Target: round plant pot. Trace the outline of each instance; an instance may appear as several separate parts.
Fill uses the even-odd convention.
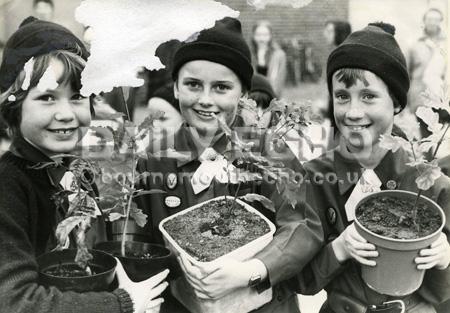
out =
[[[433,233],[425,237],[414,239],[395,239],[379,235],[369,230],[360,223],[356,217],[355,222],[355,226],[358,232],[369,242],[376,245],[379,255],[376,259],[377,266],[374,267],[362,265],[362,278],[370,288],[382,294],[394,296],[402,296],[410,294],[416,290],[421,286],[424,276],[425,270],[417,270],[417,265],[413,260],[419,255],[419,251],[430,246],[439,236],[445,224],[445,215],[440,206],[430,199],[422,195],[420,201],[426,203],[429,209],[433,209],[440,213],[442,221],[442,225]],[[388,190],[374,193],[369,195],[364,198],[357,204],[357,208],[371,198],[383,196],[395,197],[414,201],[418,195],[412,192],[399,190]]]
[[[63,291],[74,291],[78,292],[99,291],[107,291],[114,279],[115,275],[115,269],[117,262],[112,256],[104,252],[95,250],[89,250],[93,257],[93,259],[89,262],[89,266],[95,273],[94,275],[77,277],[66,277],[56,276],[46,273],[46,271],[60,266],[78,267],[74,261],[77,251],[76,249],[68,249],[64,250],[48,252],[36,258],[39,266],[39,280],[41,285],[48,286],[54,286]]]
[[[103,242],[96,245],[95,248],[110,254],[118,258],[122,264],[127,274],[132,281],[137,282],[145,280],[159,273],[168,268],[172,269],[176,259],[170,250],[161,245],[141,242],[127,241],[125,247],[127,256],[123,257],[121,254],[121,241],[110,241],[108,242]],[[148,254],[157,256],[150,258],[144,258],[137,256],[140,255]]]
[[[141,227],[136,224],[133,220],[129,220],[125,232],[123,231],[123,227],[125,222],[124,218],[115,221],[111,223],[112,241],[121,241],[124,232],[125,234],[126,241],[149,242],[151,242],[152,237],[148,234],[151,234],[151,229],[148,228],[148,226]]]

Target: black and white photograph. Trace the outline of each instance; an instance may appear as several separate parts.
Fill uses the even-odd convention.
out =
[[[0,313],[450,313],[450,133],[449,0],[0,0]]]

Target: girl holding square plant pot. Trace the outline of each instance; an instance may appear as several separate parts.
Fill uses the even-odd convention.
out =
[[[215,153],[222,154],[228,149],[228,140],[216,119],[220,119],[233,129],[243,125],[237,113],[240,100],[250,89],[253,71],[250,51],[242,35],[240,21],[229,18],[217,22],[215,27],[201,32],[196,40],[183,45],[175,54],[173,75],[175,96],[179,102],[181,114],[185,122],[175,134],[172,143],[169,147],[178,153],[188,156],[183,160],[175,157],[151,158],[138,162],[139,173],[163,173],[163,179],[152,179],[151,175],[142,182],[142,188],[148,190],[156,188],[167,192],[163,195],[146,195],[139,198],[140,207],[150,216],[154,231],[153,236],[156,242],[163,241],[158,226],[161,220],[196,204],[217,197],[236,193],[237,186],[233,185],[227,191],[227,185],[215,179],[200,186],[191,182],[191,177],[199,168],[202,162],[198,159],[206,149],[214,149]],[[277,231],[272,242],[252,259],[243,262],[232,260],[222,263],[218,268],[205,268],[198,266],[183,258],[179,260],[187,278],[198,298],[206,300],[216,300],[239,288],[257,288],[261,290],[273,287],[272,301],[259,308],[254,312],[299,312],[295,287],[295,281],[291,279],[312,257],[318,249],[322,237],[318,215],[309,207],[299,202],[294,209],[290,204],[275,202]],[[276,194],[275,185],[261,184],[252,181],[242,184],[238,194],[261,193],[272,199]],[[283,160],[289,168],[303,174],[303,168],[292,153]]]
[[[431,246],[420,251],[414,261],[418,269],[427,269],[421,288],[411,294],[398,297],[381,294],[370,288],[362,279],[361,266],[376,266],[379,253],[374,245],[362,237],[356,230],[353,222],[357,203],[368,193],[379,190],[397,189],[417,192],[415,169],[407,164],[409,160],[406,152],[400,149],[394,152],[384,149],[380,144],[380,135],[388,135],[400,132],[394,125],[394,116],[405,107],[409,82],[405,59],[394,37],[395,29],[391,24],[373,23],[362,30],[354,32],[330,54],[327,66],[327,79],[331,100],[331,109],[339,140],[338,146],[323,156],[305,164],[311,179],[306,192],[308,203],[315,208],[322,217],[323,226],[326,244],[301,274],[301,293],[313,294],[324,288],[329,296],[320,311],[329,313],[352,312],[402,312],[403,305],[405,312],[435,313],[434,305],[450,297],[450,247],[446,236],[450,229],[449,215],[450,211],[450,179],[443,175],[424,194],[442,207],[447,217],[443,232]]]

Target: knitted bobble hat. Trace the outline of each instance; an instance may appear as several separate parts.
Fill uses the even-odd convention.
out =
[[[7,41],[4,49],[2,62],[0,68],[0,92],[5,92],[14,82],[19,74],[23,69],[26,62],[35,57],[57,50],[67,50],[78,54],[86,61],[89,55],[84,45],[73,33],[63,26],[50,22],[40,20],[34,17],[29,17],[20,24],[19,28]]]
[[[241,23],[236,19],[228,17],[216,22],[215,27],[201,31],[196,40],[185,44],[179,48],[174,57],[174,63],[172,73],[173,80],[177,79],[178,72],[185,63],[195,60],[205,60],[221,64],[229,68],[238,76],[245,87],[250,91],[253,72],[250,50],[242,35]]]
[[[277,97],[270,83],[266,77],[260,74],[257,73],[253,75],[251,92],[256,91],[263,92],[269,95],[272,99]]]
[[[403,110],[407,103],[407,93],[409,89],[410,82],[405,58],[397,42],[394,37],[395,31],[395,27],[389,24],[381,23],[371,23],[365,28],[359,31],[354,32],[348,36],[346,40],[333,51],[328,58],[327,67],[327,82],[330,95],[332,91],[332,78],[334,73],[341,68],[357,68],[370,71],[378,76],[384,81]]]

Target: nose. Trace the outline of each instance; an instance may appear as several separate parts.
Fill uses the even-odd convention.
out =
[[[346,113],[346,118],[350,120],[358,120],[363,118],[364,116],[364,112],[362,107],[361,106],[361,105],[357,99],[352,99],[350,106],[347,112]]]
[[[64,122],[69,122],[75,119],[75,114],[72,106],[68,99],[63,99],[61,100],[60,100],[56,108],[57,110],[54,116],[56,120]]]
[[[213,105],[213,100],[210,93],[210,90],[209,90],[205,88],[201,94],[200,95],[198,101],[199,104],[204,107],[209,107]]]

